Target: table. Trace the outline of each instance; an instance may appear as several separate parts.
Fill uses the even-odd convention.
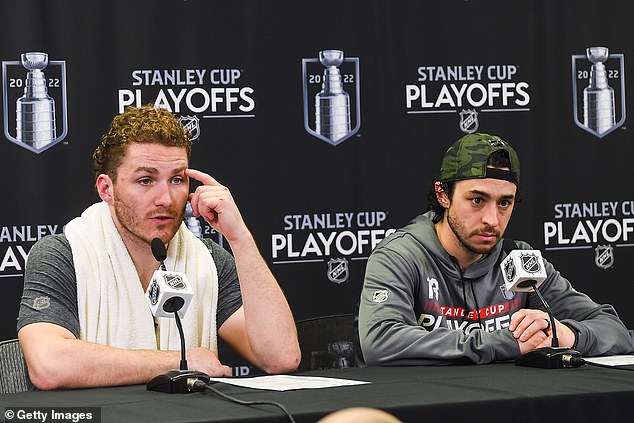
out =
[[[370,381],[372,384],[322,389],[279,392],[254,390],[221,383],[214,385],[220,390],[242,400],[272,400],[283,404],[298,422],[314,422],[330,412],[347,407],[368,406],[380,408],[393,414],[406,422],[505,422],[630,422],[634,405],[634,372],[589,366],[567,369],[542,369],[518,367],[511,363],[500,364],[429,367],[373,367],[304,372],[303,375],[335,377]],[[270,406],[244,406],[227,401],[208,391],[185,394],[169,394],[147,391],[144,385],[67,391],[19,393],[0,396],[0,407],[101,407],[101,422],[289,422],[288,418],[277,408]]]

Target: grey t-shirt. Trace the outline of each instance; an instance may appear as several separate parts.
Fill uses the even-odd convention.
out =
[[[63,234],[45,236],[33,246],[29,254],[25,270],[24,287],[17,324],[17,330],[30,323],[43,322],[52,323],[66,328],[79,339],[80,327],[78,315],[76,277],[70,243]],[[242,301],[235,263],[230,253],[211,240],[203,239],[212,254],[218,273],[218,302],[216,319],[218,329],[242,305]]]

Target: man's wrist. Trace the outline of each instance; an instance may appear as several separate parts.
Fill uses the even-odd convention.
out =
[[[573,335],[574,339],[574,340],[570,348],[572,349],[576,349],[577,347],[580,334],[579,330],[575,328],[575,327],[571,325],[566,323],[561,323],[570,330]]]

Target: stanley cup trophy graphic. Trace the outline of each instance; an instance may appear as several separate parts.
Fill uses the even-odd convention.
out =
[[[192,207],[190,202],[188,201],[186,204],[185,214],[184,218],[184,222],[187,227],[196,237],[201,238],[203,237],[202,232],[202,227],[200,222],[196,216],[194,216]]]
[[[319,52],[319,60],[325,68],[323,76],[322,90],[315,97],[315,104],[316,132],[321,135],[335,142],[349,134],[351,130],[350,117],[350,99],[348,93],[344,92],[341,74],[338,68],[344,61],[344,56],[343,51],[337,50],[325,50]]]
[[[39,150],[52,142],[56,139],[55,113],[55,106],[54,99],[48,96],[45,77],[43,70],[48,64],[48,55],[44,53],[25,53],[21,55],[21,63],[28,72],[23,96],[16,101],[16,120],[17,140]]]
[[[588,128],[601,134],[614,127],[616,122],[614,92],[613,88],[608,85],[608,79],[606,69],[604,63],[609,57],[608,48],[602,47],[587,48],[586,55],[588,59],[592,64],[590,73],[589,84],[583,91],[584,125]]]

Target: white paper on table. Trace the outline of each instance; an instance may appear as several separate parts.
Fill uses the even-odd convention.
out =
[[[248,378],[210,378],[210,380],[248,388],[269,390],[282,391],[300,389],[313,389],[346,386],[350,386],[371,383],[367,381],[363,381],[324,377],[281,375],[267,375]]]
[[[587,362],[603,365],[611,366],[615,366],[634,365],[634,355],[613,355],[615,356],[596,357],[588,358],[583,359]]]

